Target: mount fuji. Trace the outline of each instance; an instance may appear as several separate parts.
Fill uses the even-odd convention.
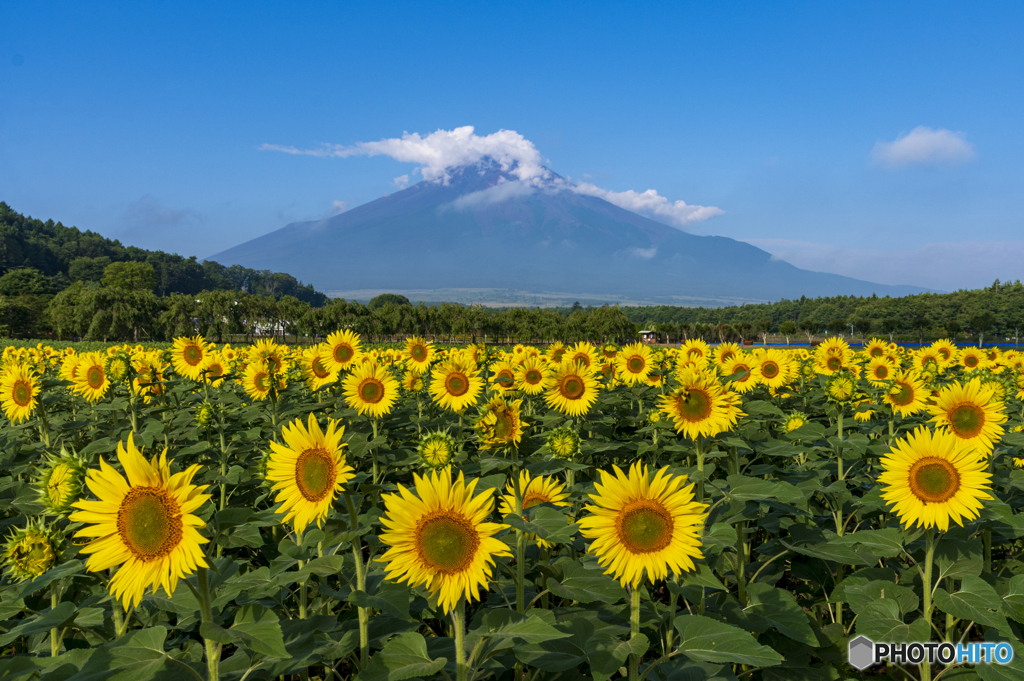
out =
[[[210,257],[220,263],[287,272],[327,293],[356,299],[387,291],[407,294],[411,299],[498,303],[550,299],[659,304],[722,304],[837,295],[900,296],[927,290],[919,287],[882,285],[841,276],[799,269],[749,244],[725,237],[693,235],[624,209],[595,196],[578,193],[570,182],[550,170],[526,180],[493,162],[451,169],[444,178],[423,182],[323,220],[293,223]]]

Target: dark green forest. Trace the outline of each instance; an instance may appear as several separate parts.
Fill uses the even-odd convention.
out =
[[[941,336],[974,343],[1016,341],[1024,327],[1024,284],[995,281],[989,288],[941,294],[927,293],[895,298],[841,296],[713,308],[662,306],[633,307],[511,308],[499,309],[450,303],[413,305],[401,295],[383,294],[365,304],[330,298],[286,274],[254,270],[126,246],[92,232],[25,217],[0,201],[0,335],[7,337],[104,340],[158,340],[199,333],[219,341],[269,333],[312,341],[340,328],[351,328],[372,339],[391,340],[415,333],[436,340],[486,340],[490,342],[631,341],[642,328],[656,331],[661,342],[674,343],[696,337],[712,342],[748,340],[809,341],[830,333],[855,340],[878,336],[896,340],[924,342]]]

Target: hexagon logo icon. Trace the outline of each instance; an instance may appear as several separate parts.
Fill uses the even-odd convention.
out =
[[[871,666],[875,663],[874,654],[874,643],[866,637],[862,635],[849,641],[848,654],[848,658],[849,664],[859,670],[863,670]]]

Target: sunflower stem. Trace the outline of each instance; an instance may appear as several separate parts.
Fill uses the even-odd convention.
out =
[[[360,645],[360,668],[365,669],[368,664],[369,652],[368,626],[369,612],[365,607],[357,607],[359,627]],[[356,570],[357,586],[358,590],[365,592],[366,588],[366,572],[363,565],[361,543],[358,539],[352,542],[354,562]],[[358,527],[358,513],[350,494],[345,493],[345,498],[350,516],[350,526],[353,531]]]
[[[932,616],[932,575],[936,540],[934,527],[929,527],[926,532],[926,548],[923,587],[923,616],[930,629]],[[921,666],[921,681],[931,681],[931,668],[929,663],[923,662]]]
[[[457,681],[468,681],[468,669],[465,656],[465,631],[466,627],[465,618],[465,597],[460,597],[455,609],[451,612],[452,623],[454,631],[456,659],[456,677]]]
[[[989,527],[982,532],[984,558],[983,569],[983,573],[987,573],[991,572],[992,564],[992,531]]]
[[[50,631],[51,656],[56,658],[59,652],[60,642],[58,628],[54,627]],[[51,585],[51,609],[55,611],[59,604],[58,580]]]
[[[520,613],[525,613],[525,598],[524,594],[525,580],[525,562],[526,540],[526,533],[521,530],[516,530],[517,536],[516,571],[517,575],[516,584],[516,610]],[[521,500],[517,505],[521,505]]]
[[[699,478],[697,482],[697,502],[702,503],[704,502],[704,454],[702,444],[702,437],[698,435],[695,440],[697,464],[697,469],[699,474]]]
[[[837,445],[838,479],[842,481],[844,477],[843,460],[843,408],[840,407],[838,418],[838,441]]]
[[[746,552],[745,547],[745,523],[741,521],[736,524],[737,539],[736,548],[736,559],[735,574],[737,582],[738,596],[741,605],[746,606],[747,602],[746,592],[745,575]]]
[[[202,622],[213,622],[212,604],[207,571],[206,567],[198,567],[197,572],[197,578],[200,609]],[[208,681],[219,681],[219,667],[221,647],[219,643],[204,637],[208,669]]]
[[[640,615],[640,584],[634,584],[631,589],[631,608],[630,619],[631,641],[635,639],[639,635]],[[629,673],[629,681],[638,681],[639,677],[639,655],[630,652]]]

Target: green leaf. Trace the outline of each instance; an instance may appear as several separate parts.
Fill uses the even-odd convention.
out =
[[[725,586],[714,574],[712,569],[705,563],[696,563],[694,567],[698,568],[693,572],[685,572],[682,581],[682,586],[694,586],[708,588],[715,590],[726,590]],[[667,582],[670,589],[674,586],[671,582]]]
[[[921,600],[911,588],[880,580],[876,580],[865,583],[847,585],[844,589],[844,599],[858,615],[872,602],[883,599],[894,599],[897,603],[899,611],[902,615],[917,611]]]
[[[895,528],[888,528],[879,530],[859,530],[853,533],[832,540],[829,544],[830,546],[847,545],[857,545],[862,546],[874,555],[881,557],[893,557],[902,553],[904,536],[902,530]]]
[[[386,644],[383,649],[371,658],[367,667],[357,677],[363,681],[400,681],[406,679],[431,676],[439,672],[447,664],[447,659],[443,657],[432,659],[428,656],[425,638],[420,633],[410,632],[397,635]]]
[[[514,528],[533,534],[551,543],[571,543],[577,534],[578,524],[572,523],[570,518],[553,508],[547,507],[541,507],[536,510],[531,521],[513,513],[504,517],[504,522]]]
[[[1002,601],[993,587],[979,577],[967,576],[962,580],[961,588],[957,593],[949,594],[943,589],[936,590],[934,598],[935,606],[941,610],[958,618],[997,629],[1002,636],[1013,637],[1013,633],[1001,611]]]
[[[727,479],[729,485],[728,496],[734,499],[745,501],[758,501],[768,499],[774,499],[786,504],[800,505],[805,502],[806,496],[800,489],[790,483],[782,481],[772,481],[738,475],[730,475]]]
[[[1002,612],[1008,617],[1010,617],[1019,622],[1024,622],[1024,575],[1017,575],[1009,580],[1007,593],[1002,597]]]
[[[556,624],[554,628],[571,635],[567,638],[514,646],[514,652],[518,659],[528,666],[550,672],[560,672],[579,668],[587,661],[586,643],[594,633],[594,625],[588,620],[581,618],[576,618]]]
[[[284,645],[283,634],[277,615],[272,611],[260,605],[245,605],[236,612],[235,623],[228,631],[234,639],[250,650],[275,658],[286,658],[290,657]]]
[[[504,639],[511,645],[515,643],[539,643],[568,637],[570,634],[557,629],[542,618],[536,611],[532,611],[528,616],[511,610],[502,608],[489,610],[482,618],[482,626],[477,628],[470,632],[471,636],[482,638]],[[550,617],[550,611],[543,611]]]
[[[769,647],[758,644],[751,634],[735,626],[703,616],[683,615],[675,619],[675,627],[681,638],[678,649],[691,659],[702,662],[744,664],[762,667],[777,665],[783,660],[782,656]]]
[[[563,578],[560,582],[550,578],[546,585],[550,592],[559,597],[583,603],[598,601],[605,603],[616,603],[627,598],[627,594],[620,584],[610,576],[603,574],[603,568],[590,569],[576,562],[566,562],[561,564],[563,571]]]
[[[649,646],[649,642],[645,634],[639,634],[627,641],[622,641],[615,635],[609,632],[599,632],[586,641],[586,652],[591,668],[591,673],[595,681],[605,681],[617,672],[631,654],[643,655]]]
[[[0,646],[5,646],[21,636],[28,636],[66,625],[72,621],[76,612],[76,605],[69,601],[64,601],[55,608],[35,617],[24,620],[17,626],[0,636]],[[113,607],[119,607],[118,603]]]
[[[744,610],[748,616],[767,624],[764,628],[773,627],[782,634],[794,640],[813,647],[818,647],[818,641],[809,623],[808,616],[791,593],[763,583],[755,583],[747,586],[747,593],[750,603]]]
[[[909,625],[903,621],[898,602],[894,599],[885,598],[868,604],[858,615],[856,623],[857,634],[863,635],[874,641],[880,641],[900,643],[929,640],[930,633],[930,626],[923,618],[919,618]]]
[[[384,582],[376,594],[370,595],[358,590],[351,593],[348,599],[353,605],[379,610],[390,614],[401,619],[410,619],[409,612],[409,605],[412,595],[408,586],[404,584],[399,584],[392,582]]]
[[[979,576],[983,569],[983,546],[980,538],[969,539],[961,539],[958,533],[950,532],[941,537],[941,541],[937,541],[935,549],[935,562],[938,568],[937,580],[941,581],[946,578],[962,579],[968,576]]]
[[[84,562],[76,559],[61,564],[51,569],[32,580],[19,585],[15,590],[15,598],[22,598],[37,592],[50,584],[54,581],[61,578],[76,574],[84,573]]]

